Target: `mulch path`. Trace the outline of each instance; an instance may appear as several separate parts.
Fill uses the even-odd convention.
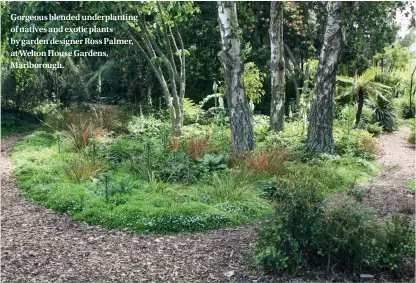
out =
[[[173,282],[217,282],[270,280],[249,274],[244,258],[244,253],[256,239],[257,224],[234,228],[201,233],[168,235],[162,236],[141,236],[125,230],[109,230],[96,226],[89,226],[85,223],[73,221],[67,216],[37,205],[25,199],[24,193],[16,188],[11,177],[11,164],[8,151],[25,135],[21,134],[2,139],[1,164],[1,282],[150,282],[154,281]],[[368,205],[374,207],[383,215],[388,215],[401,209],[403,203],[415,201],[409,190],[403,186],[403,181],[414,179],[414,147],[408,147],[404,140],[408,134],[402,132],[381,137],[381,144],[383,151],[381,162],[390,168],[367,188],[371,193],[366,201]],[[303,278],[291,278],[292,283]],[[285,280],[279,276],[278,281]]]
[[[407,142],[410,133],[410,129],[406,127],[399,131],[391,134],[382,135],[379,139],[381,151],[378,161],[385,166],[381,175],[370,182],[361,186],[366,196],[364,200],[364,205],[371,207],[382,217],[387,217],[392,214],[399,213],[408,215],[413,227],[415,224],[415,197],[414,193],[405,182],[407,181],[416,180],[416,155],[415,146]]]

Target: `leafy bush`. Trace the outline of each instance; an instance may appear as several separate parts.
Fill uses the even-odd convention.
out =
[[[355,129],[350,131],[349,135],[345,132],[337,132],[336,135],[335,149],[338,154],[352,154],[356,156],[365,156],[365,154],[369,154],[376,155],[379,151],[379,146],[377,140],[373,138],[371,134],[365,130]]]
[[[254,121],[254,135],[256,142],[263,142],[266,138],[269,133],[269,117],[265,115],[253,115]]]
[[[290,123],[285,123],[285,131],[276,133],[271,131],[266,137],[264,142],[262,146],[267,148],[272,147],[282,147],[291,150],[295,150],[304,146],[306,141],[306,127],[301,123],[295,122]]]
[[[380,97],[372,98],[367,100],[367,104],[372,110],[373,119],[377,122],[382,126],[384,131],[391,132],[397,129],[398,125],[397,109],[395,107],[393,103],[386,99],[379,96]]]
[[[35,115],[31,113],[23,112],[7,111],[2,108],[1,115],[1,137],[8,136],[12,134],[31,131],[35,129],[35,128],[39,126],[39,116]]]
[[[416,103],[414,102],[413,101],[412,106],[409,101],[405,100],[407,101],[401,104],[401,115],[404,119],[408,119],[413,118],[416,116],[416,110],[415,112],[416,107]]]
[[[371,272],[377,270],[385,270],[390,271],[399,276],[406,260],[413,257],[415,252],[414,233],[409,227],[406,219],[400,216],[395,216],[386,222],[375,220],[372,212],[362,208],[357,202],[346,196],[337,196],[326,202],[313,187],[280,187],[275,213],[270,221],[263,226],[260,231],[260,238],[253,250],[257,264],[261,264],[267,271],[288,271],[294,273],[313,267],[325,268],[327,272],[331,270],[354,272]]]
[[[227,160],[228,162],[227,156],[223,154],[219,155],[211,155],[207,154],[202,158],[198,159],[200,167],[200,170],[205,173],[227,169]]]
[[[363,209],[358,202],[347,196],[341,195],[333,198],[332,202],[329,202],[326,206],[327,243],[322,248],[321,254],[327,258],[326,267],[329,268],[337,264],[339,270],[352,272],[361,270],[360,268],[374,265],[374,256],[373,252],[375,244],[380,238],[380,228],[370,211]]]
[[[402,215],[396,214],[391,216],[391,218],[387,220],[384,227],[383,226],[386,239],[383,247],[380,252],[382,253],[379,258],[381,266],[387,268],[392,271],[396,277],[401,278],[403,274],[404,265],[406,259],[414,259],[415,251],[415,230],[409,228],[408,219]]]
[[[380,135],[383,131],[383,127],[377,122],[378,123],[370,124],[366,124],[365,126],[365,130],[371,134],[374,134],[372,135],[376,136]]]
[[[130,160],[142,154],[144,149],[142,144],[135,140],[130,140],[123,138],[117,138],[106,150],[106,158],[112,162],[121,163],[119,162]]]
[[[256,263],[262,265],[266,271],[276,270],[281,271],[285,270],[295,272],[300,269],[313,265],[319,256],[318,253],[324,233],[324,208],[323,199],[313,187],[293,187],[287,186],[280,189],[278,203],[275,208],[275,212],[271,220],[259,230],[260,239],[254,249]]]
[[[129,133],[128,137],[134,139],[141,141],[144,141],[152,139],[157,139],[161,137],[165,132],[170,132],[170,126],[162,120],[156,118],[152,116],[145,117],[141,116],[134,116],[128,124],[127,129]]]
[[[191,99],[187,98],[185,98],[184,101],[183,110],[184,108],[184,125],[188,125],[193,123],[197,121],[200,113],[202,111],[199,106],[194,103]]]
[[[199,175],[197,165],[193,163],[185,153],[176,151],[173,151],[167,154],[158,154],[154,163],[153,164],[153,171],[158,180],[160,180],[164,182],[175,183],[190,184],[195,183]]]

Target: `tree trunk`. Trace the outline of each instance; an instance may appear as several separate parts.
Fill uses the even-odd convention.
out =
[[[226,1],[222,2],[218,2],[218,12],[220,27],[222,42],[222,49],[218,54],[219,59],[223,65],[224,69],[227,97],[227,101],[229,110],[232,138],[232,145],[231,149],[233,153],[237,153],[252,150],[254,146],[253,121],[252,113],[250,109],[244,86],[243,77],[244,66],[241,54],[240,41],[237,34],[238,28],[236,5],[234,1]]]
[[[358,127],[362,114],[363,107],[364,103],[364,92],[362,88],[359,88],[358,95],[358,107],[357,111],[356,116],[355,126]]]
[[[270,122],[270,129],[278,132],[284,130],[285,96],[285,67],[283,37],[283,2],[272,1],[271,4],[271,9],[270,13],[271,19],[269,32],[271,49],[271,99]]]
[[[313,102],[309,114],[309,125],[307,137],[307,147],[310,152],[334,154],[333,126],[334,112],[334,95],[336,83],[336,73],[340,55],[342,35],[341,32],[341,2],[328,2],[329,9],[328,18],[324,38],[324,43],[321,52],[314,90]]]

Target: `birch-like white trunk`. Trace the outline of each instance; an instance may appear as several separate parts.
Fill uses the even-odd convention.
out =
[[[271,18],[269,31],[271,50],[271,97],[270,120],[270,129],[278,132],[284,130],[285,98],[285,67],[283,37],[283,2],[272,1],[271,4],[270,18]]]
[[[324,38],[324,43],[321,52],[314,90],[313,100],[309,115],[309,125],[307,139],[307,147],[310,152],[334,154],[333,123],[334,117],[334,95],[336,83],[336,73],[340,55],[342,38],[341,25],[341,2],[329,2],[328,18]]]
[[[244,86],[243,77],[244,67],[241,52],[240,41],[237,34],[238,28],[236,5],[234,1],[226,1],[222,2],[218,2],[218,12],[222,43],[222,50],[217,54],[224,68],[227,97],[227,101],[229,110],[232,138],[232,145],[231,149],[233,153],[238,153],[252,150],[254,146],[253,123],[252,113],[250,109]]]

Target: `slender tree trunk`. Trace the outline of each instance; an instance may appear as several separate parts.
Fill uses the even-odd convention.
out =
[[[254,146],[253,123],[252,113],[250,109],[244,86],[243,77],[244,66],[241,54],[240,41],[237,34],[238,28],[236,5],[234,1],[226,1],[222,2],[218,2],[218,12],[220,27],[222,42],[222,50],[217,54],[224,68],[227,97],[227,101],[229,110],[232,138],[232,145],[231,149],[233,153],[237,153],[252,150]]]
[[[364,92],[362,88],[359,88],[358,95],[358,107],[357,111],[356,116],[355,126],[358,127],[359,124],[361,119],[363,109],[364,101]]]
[[[283,2],[272,1],[271,4],[271,9],[270,13],[271,19],[269,32],[271,49],[271,98],[270,121],[270,129],[278,132],[284,130],[285,97],[285,67],[283,37]]]
[[[412,73],[411,78],[411,83],[410,87],[409,100],[410,109],[412,109],[413,108],[412,103],[412,96],[413,96],[415,91],[413,91],[413,79],[416,69],[416,67],[415,67]]]
[[[313,101],[309,115],[309,125],[307,137],[307,147],[309,151],[320,153],[334,154],[333,125],[334,113],[334,95],[336,83],[336,73],[340,55],[342,35],[341,32],[341,2],[328,2],[329,9],[328,18],[324,38],[324,43],[321,52],[317,74],[315,84]]]
[[[147,27],[144,16],[136,23],[137,27],[130,26],[129,29],[133,40],[139,48],[139,50],[149,64],[156,77],[159,82],[170,116],[172,127],[172,131],[175,136],[181,136],[183,125],[183,105],[186,85],[185,68],[185,57],[184,46],[180,34],[176,28],[172,28],[167,25],[162,18],[162,25],[163,29],[161,31],[163,42],[153,36]],[[151,59],[159,57],[163,59],[163,64],[169,77],[169,81],[166,79],[159,63],[156,63]],[[178,59],[179,63],[179,68],[176,64],[174,54],[178,53],[180,50],[181,54]],[[160,3],[162,2],[157,2],[158,10],[163,12],[164,8]],[[161,49],[162,44],[165,47],[165,51]]]
[[[292,73],[292,74],[291,78],[294,85],[295,90],[295,94],[296,104],[298,107],[300,104],[300,94],[298,82],[296,78],[296,73],[293,69],[290,64],[290,59],[286,57],[285,58],[285,66],[287,67],[286,69],[290,72],[288,73]]]

